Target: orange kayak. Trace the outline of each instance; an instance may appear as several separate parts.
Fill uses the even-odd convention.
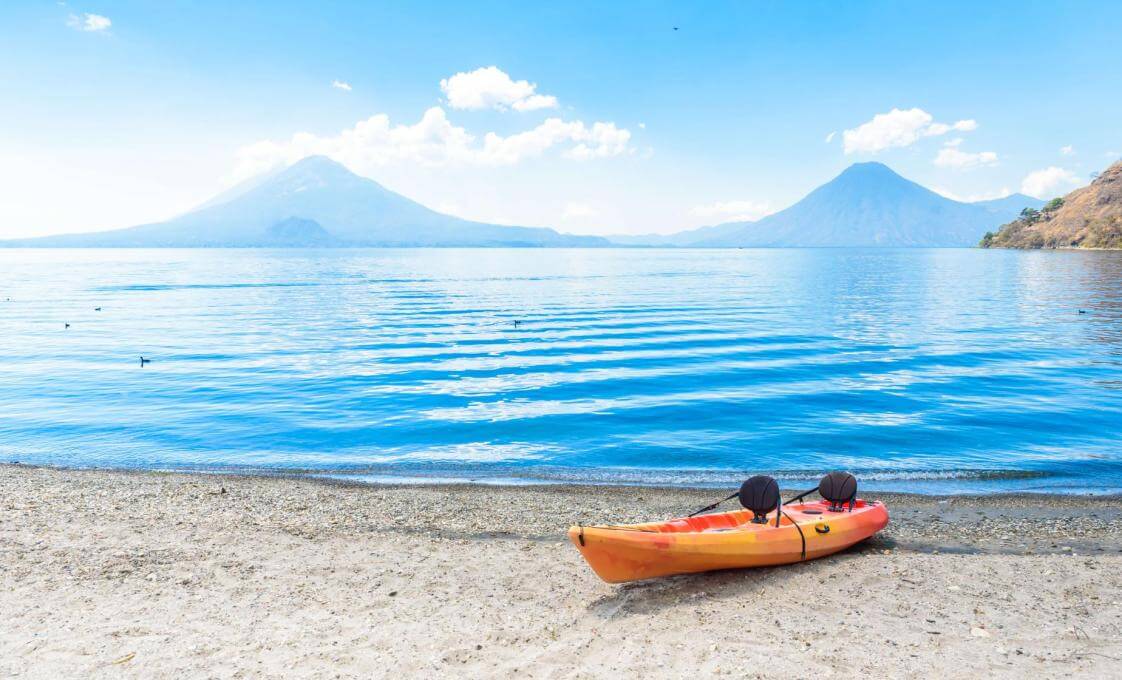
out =
[[[768,514],[768,524],[752,523],[753,513],[746,510],[703,515],[657,523],[610,526],[573,526],[567,535],[597,575],[611,584],[664,576],[713,570],[789,564],[825,556],[840,551],[868,538],[885,527],[890,519],[883,503],[856,499],[852,510],[833,511],[825,500],[783,506],[778,527],[775,522],[775,510]]]

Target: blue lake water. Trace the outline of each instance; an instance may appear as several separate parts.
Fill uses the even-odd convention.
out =
[[[1122,491],[1122,253],[947,250],[0,250],[0,461],[75,466],[295,471],[370,479],[732,485],[751,472],[771,472],[795,487],[831,468],[849,468],[870,488],[926,492],[1052,491],[1105,493]]]

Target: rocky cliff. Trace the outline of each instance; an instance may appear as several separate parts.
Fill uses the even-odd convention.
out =
[[[1019,218],[1003,226],[995,233],[987,233],[979,245],[989,248],[1122,248],[1122,160],[1105,170],[1087,186],[1049,202],[1041,210],[1025,209]]]

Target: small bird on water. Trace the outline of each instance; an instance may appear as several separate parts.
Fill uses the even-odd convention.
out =
[[[64,328],[68,329],[70,326],[70,324],[68,323],[64,323]]]
[[[142,356],[140,358],[140,364],[142,367],[151,362],[151,360],[147,359]]]
[[[1078,311],[1079,314],[1085,314],[1087,313],[1086,310],[1080,309]]]
[[[102,311],[102,309],[101,307],[97,307],[93,310],[98,312]]]

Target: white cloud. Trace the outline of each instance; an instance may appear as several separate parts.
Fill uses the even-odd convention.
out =
[[[828,144],[832,142],[836,135],[836,131],[831,131],[825,138],[825,143]]]
[[[548,108],[557,108],[558,104],[556,97],[547,95],[535,95],[513,102],[512,107],[514,110],[522,112]]]
[[[571,131],[571,139],[580,143],[563,153],[566,157],[577,160],[585,160],[615,156],[627,152],[631,135],[630,131],[616,127],[614,123],[608,122],[595,122],[590,129],[584,128],[584,124],[578,121],[577,127]],[[548,119],[547,123],[559,119]]]
[[[485,134],[482,147],[475,152],[474,161],[489,165],[512,165],[526,158],[539,156],[552,147],[571,142],[577,143],[563,152],[564,157],[577,160],[585,160],[619,155],[627,151],[631,134],[629,130],[617,128],[614,123],[596,122],[589,128],[581,121],[564,121],[558,118],[549,118],[535,128],[504,137],[492,132]]]
[[[463,208],[459,203],[445,201],[441,201],[432,206],[435,211],[449,215],[458,215],[463,212]]]
[[[112,24],[111,20],[107,17],[100,15],[88,13],[84,13],[80,15],[70,14],[67,20],[67,25],[73,29],[89,32],[101,32],[109,29]]]
[[[452,108],[474,110],[491,108],[501,111],[511,109],[518,111],[529,111],[548,108],[557,108],[558,104],[556,97],[536,93],[536,84],[523,80],[515,81],[507,74],[493,65],[468,72],[461,72],[440,81],[440,86]]]
[[[567,220],[580,220],[599,216],[600,212],[588,204],[573,202],[568,202],[565,207],[561,218]]]
[[[1010,196],[1013,192],[1009,187],[1003,187],[996,191],[962,195],[942,187],[932,186],[931,190],[945,197],[956,201],[969,203],[988,200],[1003,198]]]
[[[640,129],[645,129],[646,127],[645,123],[644,122],[641,122],[637,124]]]
[[[863,152],[874,153],[896,147],[907,147],[924,137],[943,135],[951,131],[970,132],[977,128],[976,121],[967,119],[951,124],[933,122],[933,116],[922,109],[916,108],[905,110],[895,108],[888,112],[875,115],[871,120],[853,129],[843,131],[844,150],[846,154]]]
[[[1072,145],[1066,145],[1059,149],[1060,154],[1066,156],[1070,156],[1075,153],[1074,149]]]
[[[331,86],[336,89],[342,90],[347,92],[351,92],[353,88],[350,84],[344,81],[336,80],[332,80]]]
[[[731,221],[752,221],[757,220],[773,212],[768,202],[758,202],[747,200],[734,200],[732,201],[721,201],[710,204],[696,206],[689,211],[695,216],[709,218],[718,217]]]
[[[379,114],[363,120],[333,136],[321,136],[304,132],[295,134],[289,141],[278,142],[265,140],[240,148],[237,153],[237,165],[231,180],[238,181],[282,164],[289,164],[309,155],[326,155],[359,171],[366,171],[399,162],[423,166],[475,165],[492,166],[514,165],[529,158],[537,157],[556,147],[562,149],[562,155],[571,159],[582,160],[614,156],[629,152],[630,131],[618,128],[611,122],[596,122],[589,126],[581,121],[564,121],[558,118],[549,118],[534,128],[505,137],[493,132],[486,133],[480,143],[476,136],[450,122],[441,107],[429,108],[417,123],[392,125],[387,115]]]
[[[334,136],[324,137],[305,132],[297,133],[287,142],[262,141],[240,148],[237,153],[237,166],[234,179],[243,179],[282,164],[289,164],[309,155],[324,154],[355,168],[379,166],[395,161],[402,160],[423,165],[440,165],[455,159],[470,157],[474,137],[462,128],[452,125],[438,106],[427,110],[420,121],[412,125],[391,125],[388,115],[379,114],[362,121]]]
[[[961,139],[951,141],[940,150],[934,160],[936,166],[963,170],[972,168],[996,165],[998,161],[997,153],[990,151],[986,151],[974,153],[962,151],[959,147]]]
[[[977,129],[977,122],[971,119],[967,119],[958,121],[952,125],[941,123],[933,123],[923,131],[923,136],[937,136],[945,134],[951,131],[970,132]]]
[[[1058,193],[1062,193],[1080,184],[1079,178],[1071,171],[1055,166],[1051,166],[1044,169],[1033,171],[1024,178],[1021,185],[1021,192],[1041,199],[1053,198]]]

